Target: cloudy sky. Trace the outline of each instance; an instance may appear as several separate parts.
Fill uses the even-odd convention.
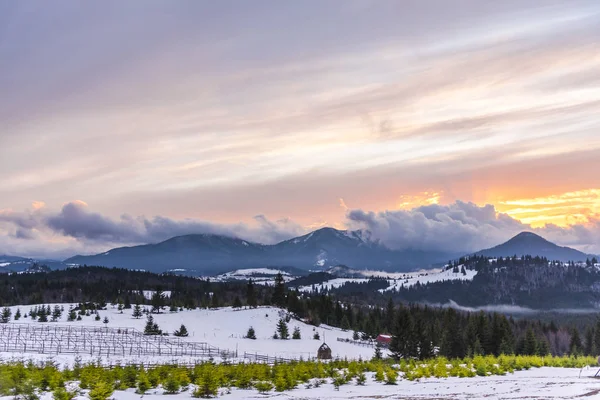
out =
[[[173,235],[194,232],[217,232],[270,243],[322,226],[369,229],[390,246],[468,251],[498,243],[523,229],[533,230],[562,244],[600,254],[600,3],[596,0],[428,0],[182,1],[24,1],[0,3],[0,253],[58,257],[79,253],[93,253],[117,245],[158,241]]]

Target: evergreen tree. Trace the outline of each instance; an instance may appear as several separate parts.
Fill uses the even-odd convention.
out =
[[[598,355],[600,352],[600,318],[598,318],[595,325],[594,334],[594,347],[596,351],[593,355]]]
[[[4,307],[0,316],[0,323],[7,323],[10,321],[12,314],[12,312],[10,308],[6,307]]]
[[[292,334],[292,339],[297,339],[295,340],[301,339],[301,333],[299,327],[295,327]]]
[[[137,393],[142,395],[146,393],[151,387],[150,380],[149,382],[148,376],[145,370],[142,368],[138,376],[137,381]]]
[[[596,354],[596,351],[594,337],[594,331],[593,327],[589,326],[588,326],[585,333],[585,344],[584,351],[586,356],[591,356]]]
[[[180,389],[180,385],[179,381],[173,372],[171,372],[167,377],[166,381],[162,384],[165,390],[165,394],[174,394],[178,393]]]
[[[196,382],[196,388],[192,395],[194,397],[199,397],[206,398],[213,397],[217,396],[219,384],[220,377],[218,376],[217,371],[214,366],[204,368]]]
[[[246,289],[246,301],[248,306],[252,308],[256,308],[257,307],[257,303],[256,294],[254,288],[254,284],[252,280],[253,279],[249,279]]]
[[[41,307],[39,311],[38,312],[38,322],[42,322],[43,323],[48,322],[48,320],[46,312],[44,307]]]
[[[393,356],[396,360],[412,358],[417,356],[418,348],[418,344],[415,339],[415,331],[413,318],[408,308],[400,307],[396,314],[396,322],[389,349]]]
[[[143,313],[142,312],[141,306],[138,304],[136,304],[133,310],[133,314],[132,314],[134,318],[138,319],[142,317]]]
[[[187,337],[189,334],[186,327],[182,324],[179,329],[174,332],[174,336],[181,337]]]
[[[233,308],[236,309],[236,308],[239,309],[243,306],[242,305],[240,298],[237,296],[236,296],[233,303]]]
[[[17,321],[21,318],[22,315],[20,309],[21,308],[17,308],[16,312],[14,316],[14,320]]]
[[[541,356],[546,356],[550,354],[550,347],[547,340],[544,338],[538,341],[538,355]]]
[[[477,355],[483,355],[484,353],[484,351],[480,341],[479,338],[477,338],[474,343],[472,349],[472,353],[474,356]]]
[[[105,400],[109,398],[113,394],[114,390],[113,385],[103,381],[98,381],[92,388],[88,394],[90,400]]]
[[[419,343],[419,358],[422,360],[428,359],[434,356],[433,339],[433,324],[427,327],[421,321],[417,330],[421,333]]]
[[[284,280],[283,276],[280,272],[276,275],[274,285],[274,289],[271,302],[275,305],[279,307],[284,307],[286,303],[285,288]]]
[[[282,318],[278,321],[277,328],[277,333],[279,338],[283,340],[288,339],[289,337],[288,327],[286,321]]]
[[[153,317],[149,314],[147,318],[147,321],[144,330],[144,335],[158,335],[162,334],[162,332],[154,321]]]
[[[151,313],[160,313],[165,304],[165,295],[163,291],[159,286],[154,293],[153,293],[151,301],[152,309]]]
[[[571,338],[569,346],[569,353],[572,355],[581,355],[583,350],[583,348],[581,339],[578,328],[573,328],[573,329],[571,333]]]
[[[534,333],[532,328],[530,327],[529,327],[526,333],[523,351],[523,354],[528,355],[536,355],[538,352],[538,347],[537,340]]]
[[[313,340],[320,340],[320,336],[318,332],[315,332],[313,335]]]
[[[104,324],[108,324],[109,322],[108,316],[107,318],[106,315],[103,321]]]
[[[67,321],[71,322],[76,320],[77,318],[77,314],[73,308],[71,307],[68,314]]]
[[[218,296],[217,292],[214,292],[211,297],[211,308],[219,308],[220,306],[219,296]]]
[[[376,360],[381,360],[382,358],[382,348],[380,343],[378,342],[377,342],[375,347],[374,358]]]
[[[57,305],[53,308],[51,316],[52,322],[56,322],[62,315],[62,311],[60,307],[60,306]]]
[[[392,298],[390,297],[387,304],[385,314],[385,326],[388,333],[391,333],[394,327],[395,319],[395,308],[394,303]]]
[[[340,327],[341,325],[342,330],[347,331],[349,328],[350,330],[350,323],[346,315],[344,315],[341,320]]]
[[[250,339],[256,340],[256,336],[254,328],[251,326],[250,326],[245,337],[245,338]]]
[[[448,358],[461,358],[465,355],[464,346],[458,313],[453,309],[451,308],[446,310],[444,320],[444,329],[440,351],[441,354]]]

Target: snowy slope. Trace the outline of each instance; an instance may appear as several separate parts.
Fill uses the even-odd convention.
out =
[[[400,289],[402,287],[407,288],[413,286],[418,282],[422,284],[454,280],[470,281],[477,275],[477,271],[471,270],[466,270],[466,275],[464,275],[460,272],[461,266],[459,266],[459,273],[454,273],[452,269],[446,270],[442,270],[405,274],[394,281],[392,281],[390,285],[386,290]]]
[[[464,276],[460,271],[459,265],[459,272],[455,273],[451,270],[439,270],[441,269],[421,271],[409,273],[392,273],[380,271],[363,271],[360,275],[379,278],[387,278],[389,286],[385,289],[379,290],[382,292],[400,288],[402,287],[407,288],[412,286],[419,282],[423,284],[453,280],[458,280],[471,281],[476,275],[478,271],[467,270]],[[336,278],[319,284],[303,286],[299,287],[299,291],[310,292],[314,289],[321,291],[324,289],[332,289],[337,288],[351,282],[360,283],[368,282],[369,278]]]
[[[355,283],[368,282],[370,279],[362,278],[336,278],[319,284],[314,285],[314,289],[321,291],[325,289],[331,290],[342,286],[347,283],[357,282]],[[304,292],[311,292],[313,289],[313,284],[308,286],[302,286],[298,288],[299,291]]]
[[[292,275],[288,272],[279,269],[269,268],[249,268],[247,269],[238,269],[233,271],[210,277],[204,277],[204,279],[209,279],[214,282],[222,282],[240,280],[246,281],[250,279],[256,284],[269,285],[273,285],[275,276],[281,272],[284,282],[288,282],[293,280],[298,277]]]
[[[373,356],[373,348],[359,346],[349,343],[336,342],[338,337],[352,339],[352,332],[322,325],[318,328],[293,319],[288,324],[290,336],[296,326],[300,328],[302,340],[276,340],[272,339],[278,321],[284,313],[279,309],[271,307],[261,307],[256,309],[248,309],[236,310],[229,308],[210,310],[201,309],[171,313],[167,311],[160,314],[153,314],[154,320],[162,330],[171,333],[184,324],[190,334],[186,340],[197,342],[204,342],[222,349],[237,350],[239,355],[246,352],[285,358],[314,358],[324,338],[332,349],[334,357],[369,358]],[[109,322],[106,326],[102,321],[95,321],[93,316],[83,317],[83,321],[66,322],[67,316],[65,311],[61,321],[54,323],[50,322],[45,324],[52,326],[57,324],[75,326],[81,325],[98,327],[133,328],[143,331],[146,321],[145,317],[138,319],[131,317],[132,310],[125,310],[121,315],[115,306],[109,306],[107,310],[99,311],[101,318],[108,317]],[[244,339],[249,326],[253,326],[256,332],[257,340]],[[12,306],[13,316],[17,308],[26,314],[32,306]],[[43,324],[22,317],[17,323],[26,323]],[[12,358],[16,354],[0,353],[1,358]],[[314,332],[320,333],[321,341],[313,340]],[[65,310],[69,310],[69,305],[65,304]],[[10,323],[16,323],[12,319]]]

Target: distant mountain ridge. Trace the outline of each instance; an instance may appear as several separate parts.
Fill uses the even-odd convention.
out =
[[[66,264],[113,266],[127,268],[143,269],[154,272],[176,271],[194,275],[217,273],[239,268],[282,267],[293,267],[308,270],[322,270],[341,264],[361,269],[396,270],[405,271],[430,265],[452,258],[458,255],[441,252],[414,250],[391,250],[370,237],[370,233],[366,231],[344,231],[331,228],[323,228],[308,234],[272,245],[265,245],[225,236],[209,234],[196,234],[175,237],[159,243],[128,247],[117,248],[104,253],[90,256],[76,256],[65,260]]]
[[[266,245],[226,236],[211,234],[193,234],[174,237],[159,243],[116,248],[100,254],[84,256],[78,255],[64,261],[42,260],[11,256],[0,256],[0,272],[23,272],[36,263],[46,265],[53,269],[63,269],[69,266],[92,265],[146,270],[152,272],[171,272],[192,275],[212,275],[244,268],[294,268],[306,271],[333,271],[343,265],[350,270],[379,270],[403,272],[418,269],[443,266],[449,259],[457,259],[462,254],[419,250],[392,250],[373,238],[368,231],[345,231],[332,228],[323,228],[310,233],[272,245]],[[584,261],[592,256],[571,248],[558,246],[531,232],[522,232],[503,244],[474,253],[490,257],[502,257],[527,255],[542,256],[552,260],[569,261]]]
[[[66,267],[62,261],[50,260],[38,260],[31,258],[7,255],[0,255],[0,273],[35,271],[46,270],[40,266],[44,265],[50,269],[62,269]]]
[[[554,261],[560,261],[564,262],[571,261],[584,261],[592,256],[572,248],[559,246],[532,232],[522,232],[517,235],[506,242],[497,246],[479,251],[474,254],[490,257],[503,257],[528,255],[535,256],[542,256]]]

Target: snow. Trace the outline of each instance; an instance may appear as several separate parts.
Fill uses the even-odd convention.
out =
[[[597,398],[599,392],[598,381],[592,378],[595,371],[591,370],[585,371],[583,377],[579,378],[580,369],[539,368],[501,376],[466,378],[424,379],[418,382],[414,381],[399,380],[397,385],[390,386],[381,383],[373,382],[371,373],[367,385],[359,386],[352,384],[340,386],[339,391],[335,391],[332,385],[328,383],[318,388],[306,389],[301,385],[296,389],[285,393],[283,397],[290,399],[372,399],[376,398],[429,399],[439,399],[443,398],[456,399],[557,399],[587,397],[592,398]],[[255,398],[275,398],[283,396],[273,392],[266,396],[260,395],[255,391],[235,390],[229,395],[224,395],[222,399],[233,400]],[[132,397],[116,396],[116,400],[127,400]],[[152,400],[152,396],[144,397]]]
[[[212,346],[232,351],[237,351],[240,356],[245,352],[284,358],[305,359],[316,357],[317,350],[324,339],[332,349],[333,357],[356,359],[371,359],[375,349],[344,342],[338,342],[336,338],[351,339],[354,332],[323,325],[316,327],[294,319],[288,323],[290,338],[295,327],[300,327],[302,340],[276,340],[272,338],[279,320],[285,314],[282,310],[271,307],[260,307],[255,309],[247,309],[235,310],[231,308],[186,310],[172,313],[167,311],[153,315],[155,321],[163,331],[172,333],[184,323],[189,333],[189,337],[184,339],[193,342],[206,342]],[[133,319],[131,309],[125,310],[121,315],[116,306],[109,306],[107,310],[98,311],[102,319],[96,322],[93,316],[83,317],[82,321],[66,322],[70,304],[64,304],[65,311],[60,321],[44,323],[46,325],[105,327],[114,328],[132,328],[143,331],[147,318]],[[24,360],[45,360],[51,355],[45,354],[28,354],[0,353],[0,359],[12,359],[17,356]],[[13,316],[19,307],[23,315],[36,305],[12,306]],[[257,340],[243,338],[251,325],[255,329]],[[54,356],[65,363],[74,360],[75,355]],[[22,317],[17,323],[30,323],[41,325],[41,323]],[[111,361],[135,361],[135,357],[130,358],[119,356]],[[314,332],[319,332],[321,340],[313,340]],[[101,321],[107,316],[110,322],[106,325]],[[15,323],[12,319],[10,323]]]
[[[0,263],[0,267],[5,267],[11,264],[7,262],[2,262],[4,263]]]
[[[412,286],[418,282],[422,284],[445,281],[455,280],[468,281],[472,280],[477,275],[477,271],[467,269],[465,270],[466,274],[464,275],[460,271],[463,266],[458,266],[460,272],[454,273],[452,269],[439,271],[430,271],[426,273],[408,274],[404,277],[396,280],[395,282],[391,282],[390,286],[386,289],[380,290],[381,292],[396,289],[400,289],[403,285],[405,289]]]
[[[314,288],[320,291],[324,289],[328,289],[329,290],[340,287],[347,283],[357,282],[359,283],[364,282],[368,282],[370,279],[356,278],[336,278],[319,284],[315,284]],[[298,288],[299,291],[304,292],[313,292],[313,285],[309,285],[307,286],[302,286]]]
[[[372,278],[383,278],[388,280],[388,288],[379,290],[382,292],[395,289],[399,289],[403,286],[407,288],[412,286],[419,282],[423,284],[443,281],[456,280],[461,280],[465,281],[473,279],[478,271],[470,270],[466,270],[466,276],[460,272],[461,266],[459,266],[459,272],[455,273],[451,270],[424,270],[416,272],[404,273],[397,273],[378,271],[353,271],[353,273],[359,273],[366,278],[336,278],[319,284],[315,284],[314,288],[319,290],[328,289],[328,290],[340,287],[345,284],[353,282],[358,283],[363,283],[367,282]],[[298,287],[301,292],[311,292],[313,289],[313,285]]]
[[[154,290],[142,290],[143,294],[146,299],[151,300],[155,292]],[[164,297],[169,298],[171,297],[171,291],[164,291],[162,292],[164,296]]]
[[[249,268],[247,269],[240,269],[211,277],[205,277],[202,279],[209,279],[215,282],[221,282],[235,280],[247,280],[251,279],[255,284],[270,285],[274,285],[274,277],[279,273],[283,275],[284,282],[288,282],[296,278],[283,270],[271,268]]]
[[[259,393],[254,389],[220,389],[218,399],[230,400],[283,398],[293,400],[311,400],[374,399],[378,398],[389,399],[450,399],[459,400],[540,399],[597,398],[600,392],[597,380],[593,378],[595,369],[566,369],[545,367],[526,371],[520,371],[502,376],[497,376],[466,378],[430,378],[417,381],[410,381],[399,379],[397,385],[387,385],[374,381],[372,372],[367,374],[367,382],[365,386],[358,386],[353,383],[340,386],[339,391],[335,390],[330,380],[319,387],[307,388],[301,384],[294,390],[278,393],[273,391],[264,395]],[[135,393],[133,388],[126,391],[115,391],[111,398],[118,400],[139,400],[141,395]],[[142,397],[146,400],[165,400],[162,389],[152,389]],[[168,396],[169,399],[182,400],[191,398],[192,386],[188,391]],[[40,400],[51,400],[53,395],[44,392]],[[75,400],[82,400],[88,398],[81,395]],[[0,400],[9,400],[13,397],[0,397]]]
[[[245,277],[250,277],[255,274],[273,275],[274,276],[279,273],[285,276],[289,276],[290,274],[284,271],[278,269],[264,268],[252,268],[250,269],[241,269],[230,272],[220,275],[221,276],[242,277],[247,278]]]
[[[367,386],[357,386],[353,383],[341,386],[337,392],[329,381],[318,388],[307,388],[300,383],[296,389],[282,393],[259,394],[256,390],[221,389],[219,399],[232,400],[270,398],[303,399],[353,399],[394,398],[417,399],[448,398],[461,400],[472,399],[534,399],[597,398],[600,392],[597,380],[593,378],[597,368],[567,369],[545,367],[498,376],[467,378],[429,378],[414,382],[399,379],[398,385],[390,386],[374,382],[372,373],[367,374]],[[302,357],[306,359],[314,357],[322,341],[313,340],[312,335],[316,330],[332,349],[334,357],[362,358],[367,359],[373,355],[373,348],[338,342],[337,338],[351,338],[352,333],[323,325],[317,328],[292,319],[289,324],[290,333],[297,325],[302,333],[302,340],[275,340],[271,338],[279,319],[286,312],[272,307],[236,310],[229,308],[211,310],[195,310],[172,313],[166,312],[152,315],[162,330],[172,332],[184,322],[191,336],[184,340],[209,343],[214,346],[238,351],[290,358]],[[121,315],[115,305],[110,305],[107,310],[100,311],[101,318],[109,317],[108,327],[126,327],[142,330],[145,323],[145,318],[137,320],[131,316],[131,310],[125,310]],[[75,355],[0,353],[0,360],[44,361],[51,359],[61,365],[74,363]],[[49,326],[80,326],[101,327],[106,326],[100,321],[94,321],[92,317],[83,317],[83,321],[66,322],[66,313],[58,323],[43,323]],[[147,364],[155,362],[171,362],[175,360],[157,357],[140,360],[126,357],[104,357],[101,362],[108,363],[143,362]],[[115,392],[111,397],[117,400],[136,400],[141,397],[130,390]],[[161,390],[154,390],[143,396],[147,400],[164,400]],[[254,326],[258,340],[243,339],[249,326]],[[188,391],[169,397],[176,400],[189,399],[192,395]],[[23,314],[36,305],[12,306],[13,315],[18,307]],[[26,318],[21,318],[18,323],[43,324]],[[98,361],[98,357],[83,357],[82,362]],[[51,393],[44,393],[40,400],[51,400]],[[179,358],[175,361],[183,363],[197,361]],[[70,304],[63,304],[65,311],[69,309]],[[7,400],[13,397],[0,397],[0,400]],[[76,400],[82,400],[87,397],[79,396]]]
[[[323,250],[321,250],[317,257],[317,259],[314,266],[323,267],[327,261],[327,252]]]

